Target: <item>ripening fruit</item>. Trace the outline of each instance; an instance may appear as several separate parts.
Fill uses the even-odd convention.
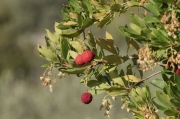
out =
[[[75,60],[75,63],[80,66],[84,64],[84,62],[82,60],[82,55],[79,54],[79,56],[78,54]]]
[[[85,63],[89,63],[94,59],[95,55],[93,51],[87,50],[83,52],[82,55],[82,61]]]
[[[91,93],[87,92],[83,93],[81,96],[81,100],[84,104],[88,104],[92,101],[93,97]]]
[[[180,68],[176,69],[176,74],[180,75],[180,69],[178,69]]]

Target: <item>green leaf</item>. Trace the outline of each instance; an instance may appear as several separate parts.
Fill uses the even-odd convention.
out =
[[[117,52],[115,48],[112,44],[109,44],[109,42],[105,40],[100,38],[96,38],[96,43],[102,48],[114,54],[117,54]]]
[[[145,3],[144,6],[148,11],[156,15],[157,16],[159,16],[160,15],[159,10],[157,7],[158,6],[153,5],[149,3]]]
[[[90,18],[87,18],[83,20],[82,27],[84,29],[92,25],[93,25],[94,21],[94,20]]]
[[[152,79],[151,84],[161,89],[163,89],[165,87],[166,83],[161,79],[155,78],[157,79]]]
[[[69,25],[64,25],[63,23],[59,23],[61,24],[58,24],[57,28],[61,29],[62,30],[70,29],[72,27]]]
[[[130,25],[131,29],[132,29],[137,33],[140,35],[141,34],[141,30],[142,30],[139,26],[133,23],[128,24]]]
[[[73,51],[69,51],[70,55],[73,59],[77,59],[76,58],[78,54],[77,53]]]
[[[175,81],[178,88],[180,91],[180,76],[175,73],[174,74],[174,81]]]
[[[123,95],[127,93],[126,92],[124,88],[116,87],[111,87],[107,89],[104,90],[106,90],[108,95],[113,96]]]
[[[127,4],[128,7],[137,6],[139,6],[139,2],[132,1],[128,1]]]
[[[103,18],[98,24],[97,27],[101,27],[101,29],[104,25],[108,24],[112,17],[112,14],[109,14]]]
[[[153,16],[147,16],[143,18],[146,23],[157,23],[161,21],[157,18],[158,17]]]
[[[55,33],[57,32],[52,33],[47,29],[46,28],[47,35],[49,39],[57,44],[59,44],[59,42],[60,36]]]
[[[68,51],[70,50],[69,43],[66,38],[64,38],[62,37],[60,41],[60,45],[61,55],[61,58],[62,56],[65,60],[68,56]]]
[[[147,27],[144,20],[135,14],[131,14],[131,19],[132,23],[136,24],[138,26],[143,29],[143,28],[147,28]]]
[[[38,49],[40,56],[41,56],[48,60],[49,61],[54,63],[58,63],[59,61],[59,60],[56,54],[49,48],[42,46],[38,45]]]
[[[54,44],[52,42],[48,37],[45,37],[46,44],[47,48],[49,48],[54,52],[56,52],[56,48]]]
[[[88,9],[88,10],[90,13],[91,15],[93,13],[92,6],[89,0],[83,0],[83,2],[86,6]]]
[[[99,81],[95,80],[88,80],[87,86],[91,88],[97,86],[99,86],[101,83]]]
[[[87,69],[85,68],[79,68],[81,69],[77,68],[75,69],[61,69],[61,71],[69,74],[77,74],[82,73]]]
[[[134,49],[138,51],[140,48],[138,44],[135,40],[127,38],[126,37],[127,44]]]
[[[81,12],[81,7],[78,2],[78,0],[68,0],[69,4],[72,5],[76,12],[77,11],[78,13]]]
[[[169,96],[164,93],[157,91],[156,92],[156,96],[158,99],[165,107],[170,108],[172,107],[172,103],[171,105]]]
[[[113,11],[117,12],[120,11],[121,5],[122,4],[115,3],[117,4],[113,4],[110,9]]]
[[[147,101],[151,101],[151,93],[149,88],[146,84],[145,87],[142,87],[142,91],[145,93]]]
[[[143,97],[138,96],[135,90],[136,89],[132,89],[130,95],[131,93],[131,98],[136,104],[136,105],[140,107],[146,104],[146,102],[141,98]]]
[[[105,90],[101,89],[90,89],[87,91],[93,95],[97,95],[105,92]]]
[[[166,108],[161,105],[160,105],[154,101],[152,101],[156,108],[160,110],[164,111],[168,108]]]
[[[76,31],[71,33],[62,33],[61,36],[69,38],[71,38],[75,37],[79,35],[83,32],[84,29],[80,29]]]
[[[180,109],[180,98],[171,98],[170,101],[174,106],[174,107],[178,107],[176,108]]]
[[[125,75],[127,76],[123,76],[123,78],[130,82],[137,82],[141,81],[141,79],[133,75]]]
[[[178,114],[175,110],[176,109],[168,109],[164,111],[164,114],[168,116],[174,116]]]
[[[92,46],[93,47],[94,47],[95,49],[96,45],[95,39],[91,31],[89,31],[87,37],[87,38]]]
[[[76,50],[78,54],[81,54],[83,51],[82,44],[77,41],[70,41],[71,46]]]
[[[152,31],[154,35],[158,40],[159,41],[163,42],[168,43],[169,41],[167,34],[164,34],[163,31],[159,30],[160,29],[151,28]]]
[[[143,88],[137,87],[135,90],[138,95],[139,95],[145,102],[147,98],[145,94],[142,89]]]
[[[103,59],[106,61],[107,61],[108,64],[112,64],[117,65],[121,64],[127,61],[129,59],[125,57],[121,57],[117,55],[107,55],[109,56],[105,56]]]
[[[174,0],[163,0],[164,3],[170,3],[170,4],[174,3]]]

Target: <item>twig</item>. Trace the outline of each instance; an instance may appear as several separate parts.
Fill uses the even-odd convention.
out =
[[[149,76],[137,83],[133,85],[130,89],[134,88],[134,87],[139,85],[150,78],[162,72],[160,71],[157,72]]]

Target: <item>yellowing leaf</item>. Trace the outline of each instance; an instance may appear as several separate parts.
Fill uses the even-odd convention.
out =
[[[113,38],[110,33],[109,34],[106,30],[106,39],[109,43],[114,44]]]
[[[130,82],[137,82],[141,81],[141,79],[133,75],[128,75],[124,76],[124,79]]]
[[[70,55],[73,59],[77,59],[76,58],[78,54],[77,53],[73,51],[69,51]]]

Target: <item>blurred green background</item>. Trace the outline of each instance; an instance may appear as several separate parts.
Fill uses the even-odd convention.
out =
[[[61,19],[61,15],[60,11],[63,4],[67,4],[67,0],[0,0],[0,119],[85,119],[89,117],[92,119],[108,119],[104,115],[105,110],[99,111],[100,104],[101,106],[101,101],[105,95],[104,94],[97,96],[95,96],[91,104],[87,105],[82,104],[80,100],[81,94],[86,90],[85,86],[80,84],[78,78],[74,76],[69,75],[62,79],[59,79],[54,86],[54,92],[50,94],[49,88],[44,87],[39,79],[45,69],[40,67],[43,64],[48,62],[39,56],[36,46],[36,43],[43,45],[44,43],[45,29],[54,30],[54,23],[55,21],[59,22]],[[106,29],[110,33],[111,33],[115,40],[115,44],[121,49],[121,53],[125,53],[126,49],[124,39],[116,27],[116,26],[124,24],[129,22],[129,17],[123,14],[120,18],[117,13],[115,20],[109,25],[104,27],[102,30],[95,27],[96,26],[91,27],[92,31],[95,36],[104,38]],[[112,119],[116,119],[131,118],[131,114],[121,109],[120,98],[117,98],[117,102],[113,102],[114,106],[111,111]]]

